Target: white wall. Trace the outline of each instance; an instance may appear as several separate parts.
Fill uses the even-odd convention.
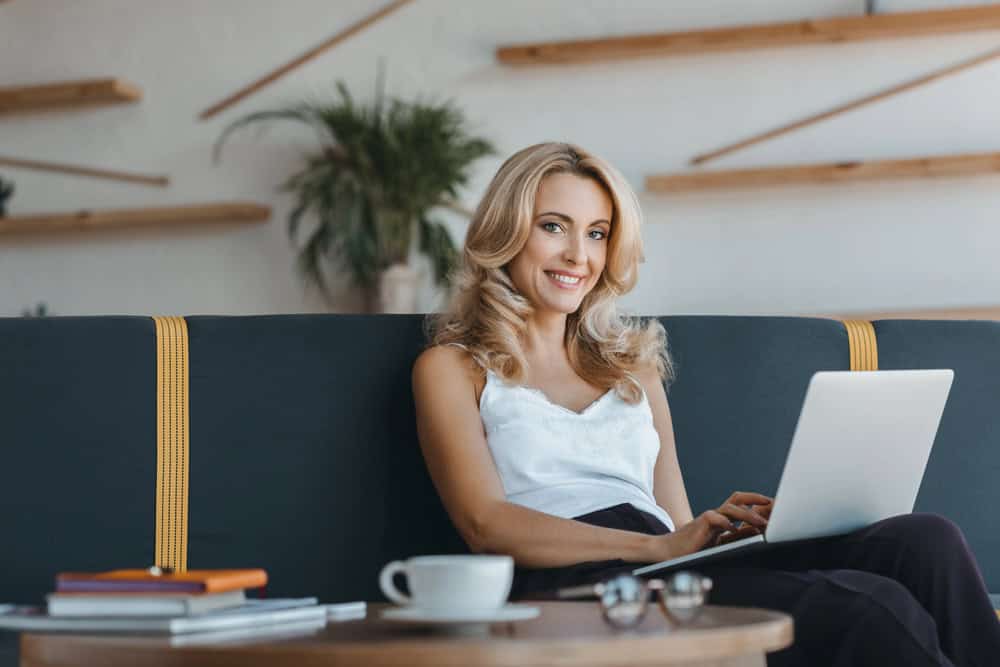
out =
[[[683,170],[688,157],[992,49],[998,32],[564,67],[506,68],[494,62],[497,44],[824,17],[858,13],[862,0],[591,0],[418,0],[210,122],[194,119],[203,108],[378,7],[375,0],[172,0],[16,0],[0,4],[0,86],[99,76],[121,76],[144,87],[145,99],[138,105],[0,118],[0,154],[171,175],[172,187],[160,189],[0,168],[17,182],[13,214],[252,198],[275,206],[275,216],[267,225],[145,230],[38,237],[0,237],[0,316],[13,315],[42,300],[54,314],[237,314],[323,311],[331,309],[301,284],[284,226],[290,200],[274,190],[310,146],[310,135],[279,126],[235,136],[219,166],[211,165],[210,146],[228,120],[331,89],[340,77],[362,98],[372,90],[377,58],[385,57],[392,94],[456,99],[479,131],[494,140],[504,155],[482,160],[464,200],[470,208],[506,153],[547,138],[575,141],[613,161],[639,190],[648,173]],[[626,298],[626,307],[641,313],[805,313],[998,304],[1000,275],[995,259],[1000,242],[1000,176],[957,179],[714,192],[670,197],[645,194],[647,260],[638,289]],[[894,158],[1000,149],[1000,61],[718,160],[714,168],[836,160]],[[881,0],[880,12],[958,5],[940,0]],[[352,309],[356,301],[344,292],[333,310]],[[438,303],[426,289],[423,308]],[[465,226],[452,219],[458,241]]]

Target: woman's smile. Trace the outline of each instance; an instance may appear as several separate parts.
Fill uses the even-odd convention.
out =
[[[560,271],[545,271],[545,273],[559,289],[573,290],[577,289],[584,283],[584,276]]]

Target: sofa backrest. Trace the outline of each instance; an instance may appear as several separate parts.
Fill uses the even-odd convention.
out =
[[[817,370],[849,369],[849,345],[843,324],[833,320],[801,318],[683,316],[662,318],[669,334],[669,345],[677,364],[677,379],[668,391],[682,472],[694,512],[716,506],[734,490],[754,490],[770,495],[775,493],[810,375]],[[1000,593],[1000,534],[993,530],[989,509],[1000,500],[1000,346],[1000,322],[885,320],[873,322],[878,344],[878,368],[884,370],[951,368],[956,372],[914,511],[940,513],[959,524],[978,560],[990,592]]]
[[[322,600],[379,599],[377,572],[386,561],[421,553],[464,551],[425,472],[415,433],[409,369],[424,345],[422,316],[279,315],[275,316],[186,318],[190,350],[189,568],[259,566],[270,570],[269,596],[318,595]],[[7,548],[0,549],[0,601],[39,602],[57,571],[109,569],[153,564],[156,453],[156,352],[153,320],[140,317],[0,319],[0,422],[3,432],[0,489]],[[809,377],[817,370],[849,368],[847,335],[839,321],[802,318],[680,316],[663,318],[678,371],[668,390],[685,481],[695,512],[717,505],[734,489],[774,493]],[[881,369],[954,367],[956,378],[916,509],[946,514],[963,527],[993,592],[1000,590],[1000,545],[985,511],[998,496],[992,484],[1000,467],[1000,416],[992,407],[1000,398],[1000,323],[876,322]]]

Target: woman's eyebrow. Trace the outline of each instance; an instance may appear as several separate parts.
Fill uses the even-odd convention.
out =
[[[563,213],[552,211],[547,211],[537,215],[536,219],[546,216],[553,216],[571,224],[575,224],[573,218]],[[603,219],[599,219],[590,223],[591,226],[602,223],[610,225],[610,221]]]

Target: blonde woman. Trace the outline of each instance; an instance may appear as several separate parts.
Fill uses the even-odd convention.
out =
[[[429,472],[453,523],[473,552],[510,554],[517,562],[514,597],[542,596],[559,587],[594,581],[637,564],[664,560],[766,529],[772,498],[753,492],[735,492],[717,508],[693,516],[678,461],[664,383],[672,374],[663,329],[655,319],[645,323],[620,316],[615,299],[634,288],[642,252],[639,205],[627,182],[610,164],[576,146],[548,142],[523,149],[500,166],[474,216],[465,242],[463,264],[451,309],[430,321],[432,345],[415,361],[413,383],[419,439]],[[915,514],[889,519],[845,536],[801,541],[698,568],[714,580],[713,603],[781,609],[795,616],[796,638],[794,646],[769,657],[769,664],[908,665],[988,664],[1000,654],[1000,630],[979,572],[958,528],[940,516]]]

